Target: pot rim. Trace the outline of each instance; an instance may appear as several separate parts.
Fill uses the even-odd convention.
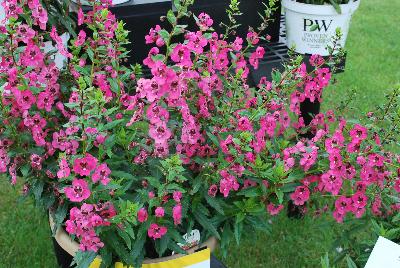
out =
[[[69,254],[74,257],[79,250],[79,244],[70,237],[64,229],[60,226],[56,231],[54,238],[59,245],[64,250]],[[209,248],[211,252],[215,250],[218,244],[218,240],[214,237],[210,237],[207,241],[199,245],[186,250],[187,254],[193,254],[197,250],[201,248],[205,247]],[[152,259],[145,259],[142,264],[151,264],[168,261],[183,257],[188,255],[180,254],[175,254],[171,256]],[[55,223],[50,212],[49,214],[49,223],[52,231],[55,227]],[[100,256],[95,257],[101,260]]]
[[[341,14],[337,13],[333,6],[329,4],[322,5],[308,4],[304,3],[300,3],[295,0],[282,0],[282,5],[284,8],[292,11],[298,13],[313,15],[326,15],[337,16],[351,14],[357,10],[360,4],[361,0],[352,0],[346,4],[340,4],[341,10]]]

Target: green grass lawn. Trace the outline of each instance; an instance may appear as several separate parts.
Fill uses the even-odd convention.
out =
[[[385,92],[400,82],[400,17],[397,13],[400,9],[400,1],[394,0],[362,0],[360,8],[354,16],[352,23],[347,45],[348,55],[346,72],[338,76],[339,83],[329,88],[324,95],[325,101],[323,105],[324,110],[333,107],[343,99],[346,92],[354,88],[357,94],[353,102],[354,111],[348,111],[349,116],[358,116],[368,111],[383,100]],[[283,215],[274,219],[272,225],[273,229],[272,234],[268,235],[248,231],[248,236],[243,241],[240,247],[233,245],[230,256],[226,262],[229,267],[245,268],[250,267],[276,267],[280,268],[289,267],[320,267],[320,257],[329,250],[334,237],[334,231],[320,228],[327,218],[317,219],[307,217],[303,220],[290,220]],[[30,202],[21,203],[16,200],[21,189],[14,189],[6,182],[0,178],[0,268],[16,268],[57,267],[52,247],[46,214],[38,212]]]

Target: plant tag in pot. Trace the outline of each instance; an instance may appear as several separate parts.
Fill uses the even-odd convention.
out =
[[[185,239],[186,243],[184,244],[178,243],[178,244],[182,249],[187,250],[195,246],[199,245],[200,241],[200,232],[198,229],[194,229],[190,234],[188,233],[187,233],[182,237]]]

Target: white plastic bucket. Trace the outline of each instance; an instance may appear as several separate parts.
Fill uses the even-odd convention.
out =
[[[352,0],[347,4],[340,5],[341,9],[341,15],[336,11],[333,6],[328,4],[322,5],[318,5],[299,3],[294,0],[282,0],[282,5],[285,9],[286,31],[286,41],[289,48],[295,45],[295,51],[302,54],[318,54],[324,56],[330,55],[326,47],[330,43],[332,38],[335,34],[336,29],[340,28],[343,35],[340,42],[343,47],[345,44],[352,15],[359,6],[361,0],[356,1]]]

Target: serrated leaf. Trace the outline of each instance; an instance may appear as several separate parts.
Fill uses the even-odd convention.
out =
[[[73,260],[73,263],[76,264],[76,268],[85,268],[89,267],[96,257],[97,254],[95,252],[91,251],[87,251],[83,252],[79,250],[76,254]]]
[[[234,234],[236,242],[239,246],[240,243],[240,240],[243,228],[243,222],[239,222],[234,225]]]
[[[348,268],[357,268],[357,266],[350,256],[348,255],[346,255],[346,260]]]
[[[117,229],[117,231],[119,235],[124,241],[128,249],[131,250],[132,244],[131,239],[129,235],[125,230]]]
[[[224,215],[224,211],[221,204],[217,198],[213,197],[211,197],[207,194],[206,196],[205,194],[205,198],[208,204],[213,208],[219,213],[223,215]]]
[[[200,213],[196,210],[192,211],[195,218],[198,222],[201,225],[207,230],[213,234],[217,239],[220,239],[220,236],[216,228],[207,217]]]
[[[219,146],[219,141],[217,137],[211,133],[209,132],[207,132],[208,137],[210,138],[213,143],[217,146]]]
[[[161,238],[155,241],[155,246],[156,250],[160,257],[162,257],[162,256],[165,252],[168,247],[169,241],[170,243],[170,238],[168,234],[168,233]]]

